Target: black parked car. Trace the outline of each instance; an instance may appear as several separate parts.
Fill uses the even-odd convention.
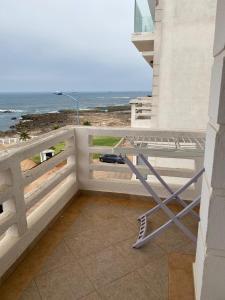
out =
[[[113,154],[107,154],[100,156],[99,159],[101,162],[112,163],[125,164],[124,159],[121,157],[117,155]]]

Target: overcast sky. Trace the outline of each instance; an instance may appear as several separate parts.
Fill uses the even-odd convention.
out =
[[[134,0],[0,0],[0,91],[43,91],[66,90],[93,91],[138,90],[149,90],[151,85],[151,69],[130,41],[133,28]]]

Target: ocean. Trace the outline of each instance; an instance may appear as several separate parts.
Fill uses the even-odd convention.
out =
[[[17,122],[21,115],[28,114],[35,114],[42,113],[57,112],[64,109],[76,109],[76,103],[71,99],[63,95],[59,96],[52,93],[0,93],[0,130],[3,131],[7,130],[13,125]],[[79,100],[80,109],[85,109],[92,108],[100,106],[124,105],[128,104],[130,100],[135,98],[139,96],[146,96],[150,92],[142,91],[137,92],[87,92],[69,93],[73,96]]]

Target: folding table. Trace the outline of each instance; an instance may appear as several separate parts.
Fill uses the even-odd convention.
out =
[[[169,195],[166,199],[162,200],[150,183],[141,173],[138,169],[138,166],[133,163],[128,157],[126,153],[127,147],[114,148],[114,153],[121,155],[132,172],[141,183],[155,202],[156,206],[139,216],[138,220],[140,223],[140,229],[136,243],[132,246],[135,248],[139,248],[174,224],[188,237],[194,242],[196,242],[196,236],[191,232],[187,226],[182,223],[181,218],[190,213],[194,219],[200,220],[198,214],[193,210],[200,202],[200,195],[187,204],[179,195],[189,188],[192,184],[197,182],[204,172],[204,167],[200,168],[197,173],[175,192],[172,189],[149,161],[149,157],[155,153],[155,151],[163,153],[172,151],[174,155],[170,156],[175,158],[190,157],[202,157],[204,152],[205,138],[200,138],[183,136],[166,138],[153,136],[155,137],[125,137],[125,144],[129,143],[135,150],[136,155],[147,167],[150,173],[156,177],[159,182],[169,194]],[[164,224],[151,232],[147,234],[147,219],[161,209],[168,217],[168,221]],[[182,206],[182,210],[176,214],[166,205],[172,201],[177,201]]]

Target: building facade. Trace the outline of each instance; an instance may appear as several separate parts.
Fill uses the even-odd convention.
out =
[[[161,0],[157,1],[153,0],[135,0],[135,21],[134,32],[132,35],[132,41],[138,50],[153,69],[152,90],[152,97],[140,98],[132,101],[132,127],[163,128],[171,129],[198,130],[205,130],[207,121],[209,90],[209,85],[213,60],[213,40],[215,23],[216,5],[216,1],[212,0],[188,0]]]

